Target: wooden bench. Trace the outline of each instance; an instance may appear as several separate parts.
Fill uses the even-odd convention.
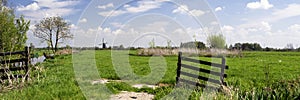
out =
[[[214,58],[219,58],[223,61],[222,62],[221,64],[195,59],[190,58],[182,56],[182,52],[179,52],[178,58],[177,69],[176,85],[178,86],[180,83],[181,82],[185,83],[189,85],[195,85],[201,87],[206,87],[210,88],[219,89],[220,87],[211,86],[203,84],[190,80],[182,78],[181,76],[185,76],[198,80],[202,80],[206,82],[210,82],[216,84],[220,85],[219,86],[223,85],[227,86],[226,82],[224,82],[224,78],[228,77],[227,76],[227,74],[225,74],[225,69],[228,69],[228,66],[226,65],[225,58],[223,57],[216,57]],[[190,65],[181,63],[183,62],[181,61],[191,62],[197,64],[210,66],[211,67],[220,68],[220,72],[213,71],[206,68],[197,67]],[[207,77],[198,75],[200,74],[198,73],[203,73],[209,75],[213,75],[219,77],[219,79],[214,79]],[[193,74],[182,70],[184,68],[190,70],[197,71],[197,74]]]

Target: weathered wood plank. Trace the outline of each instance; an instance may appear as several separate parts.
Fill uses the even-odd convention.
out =
[[[205,69],[192,66],[191,65],[181,64],[182,67],[196,71],[197,71],[205,73],[214,75],[219,76],[222,74],[219,72],[217,72]],[[223,77],[227,77],[227,74],[224,74]]]
[[[0,56],[4,56],[15,55],[19,54],[24,55],[27,53],[24,51],[18,51],[16,52],[10,52],[0,53]]]
[[[1,67],[0,72],[5,72],[6,70],[13,71],[25,70],[29,68],[27,67],[14,67],[10,68],[2,68]]]
[[[220,76],[221,84],[224,84],[224,77],[223,77],[225,72],[224,71],[224,65],[226,65],[225,58],[222,58],[222,63],[223,67],[221,68],[221,72]]]
[[[14,59],[12,60],[0,61],[1,64],[6,64],[11,63],[24,62],[28,60],[26,58],[22,58],[20,59]]]
[[[181,59],[182,53],[180,52],[179,51],[178,56],[177,69],[176,83],[177,84],[180,77],[181,63]]]
[[[12,79],[13,78],[21,78],[26,76],[24,75],[14,75],[9,77]],[[9,79],[8,76],[2,76],[1,79],[4,80]]]
[[[206,61],[199,60],[193,59],[186,57],[181,57],[182,60],[191,62],[198,63],[206,65],[215,67],[222,68],[224,65],[216,63],[214,63]],[[228,69],[228,67],[229,66],[225,65],[225,69]]]
[[[205,77],[198,75],[191,74],[186,72],[181,71],[181,73],[180,71],[181,75],[190,76],[188,77],[196,78],[200,80],[202,80],[210,82],[217,84],[221,84],[220,81],[220,80],[213,79]]]

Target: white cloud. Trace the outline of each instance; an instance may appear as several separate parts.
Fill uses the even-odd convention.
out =
[[[126,8],[131,6],[127,4],[126,4],[122,7]]]
[[[114,7],[113,3],[108,3],[110,4],[102,5],[100,7],[100,5],[96,8],[102,9],[113,8]]]
[[[34,11],[23,12],[23,14],[32,20],[35,21],[39,20],[45,17],[58,16],[67,16],[72,14],[76,12],[76,10],[67,8],[61,8],[59,9],[46,9]]]
[[[32,11],[39,10],[40,9],[39,5],[35,2],[26,6],[19,6],[17,7],[17,11],[19,11],[32,10]]]
[[[186,33],[185,30],[184,30],[180,28],[179,28],[175,30],[174,29],[174,33]]]
[[[194,16],[192,15],[196,16],[200,16],[204,14],[205,14],[205,12],[201,10],[197,10],[197,9],[190,10],[187,5],[180,5],[180,6],[173,10],[172,13],[173,13],[188,14]]]
[[[130,13],[135,13],[144,12],[154,9],[159,8],[161,6],[161,2],[149,1],[140,1],[139,0],[138,5],[137,7],[130,6],[126,7],[126,11],[128,11]]]
[[[103,31],[103,33],[111,33],[112,32],[110,28],[104,28]]]
[[[122,27],[123,24],[115,22],[113,22],[109,24],[111,24],[111,25],[118,28]]]
[[[99,12],[98,14],[101,16],[117,16],[127,13],[127,12],[120,10],[116,10],[114,11],[107,11]]]
[[[79,20],[79,23],[86,23],[87,21],[87,19],[85,18],[81,18],[83,19]]]
[[[271,29],[272,26],[267,22],[263,22],[265,21],[261,22],[261,25],[260,30],[269,31],[271,31],[272,27]]]
[[[217,7],[216,9],[215,7],[215,12],[217,12],[223,10],[223,8],[221,7]]]
[[[265,9],[266,10],[272,8],[273,6],[274,5],[270,4],[268,0],[261,0],[257,2],[251,2],[247,4],[247,8],[254,9]]]
[[[291,5],[287,5],[289,6],[283,9],[277,10],[276,11],[272,13],[272,17],[268,18],[270,21],[275,21],[288,18],[298,16],[300,16],[300,9],[299,11],[300,7],[300,4],[289,4]]]
[[[278,42],[276,45],[276,39],[278,39],[280,37],[284,38],[286,36],[275,32],[272,26],[273,25],[266,21],[262,21],[260,22],[252,23],[248,23],[235,26],[235,27],[227,25],[224,25],[222,28],[223,33],[225,36],[227,40],[228,44],[233,44],[239,42],[252,42],[259,43],[263,46],[280,47]]]
[[[184,12],[188,11],[188,9],[187,5],[179,5],[181,6],[177,7],[178,8],[172,11],[174,13],[186,13]]]
[[[128,13],[139,13],[144,12],[158,8],[160,8],[162,2],[165,2],[169,0],[155,0],[153,1],[138,1],[138,5],[136,6],[131,6],[127,4],[123,6],[126,9],[124,10],[105,11],[102,11],[98,13],[101,16],[117,16]],[[98,8],[103,9],[103,8],[107,8],[108,5],[114,5],[112,4],[108,4],[104,7],[105,6],[98,6]]]
[[[129,25],[124,27],[130,29],[135,29],[135,31],[140,32],[155,32],[162,33],[166,33],[166,28],[171,24],[167,21],[155,21],[148,23],[143,26],[135,24]]]
[[[292,25],[289,27],[288,28],[290,31],[295,32],[300,32],[300,25],[299,24],[295,24],[293,25]]]
[[[64,1],[52,0],[33,0],[37,2],[40,7],[46,7],[50,9],[53,8],[51,9],[56,8],[71,7],[78,4],[80,1],[78,0],[68,0]]]
[[[232,33],[230,32],[234,31],[235,28],[233,26],[227,25],[225,25],[221,28],[223,32],[228,33]]]
[[[213,21],[209,24],[212,25],[218,25],[220,24],[216,21]]]
[[[66,16],[70,15],[74,13],[79,10],[74,9],[72,6],[79,4],[80,1],[66,1],[48,0],[33,0],[35,1],[30,4],[25,6],[17,6],[17,11],[18,11],[26,17],[33,21],[36,21],[41,19],[45,17],[56,16]]]
[[[205,14],[205,12],[201,10],[194,10],[196,9],[192,10],[191,9],[190,13],[195,16],[200,16],[204,14]]]
[[[242,24],[237,27],[240,29],[244,29],[250,32],[254,32],[261,31],[267,32],[272,30],[272,26],[269,22],[263,21],[255,23],[250,23]]]
[[[112,34],[116,35],[123,34],[126,32],[120,29],[117,30],[113,31]]]
[[[73,32],[75,33],[74,40],[74,46],[79,47],[88,47],[101,46],[99,45],[102,41],[102,38],[104,38],[107,43],[108,41],[108,44],[109,46],[116,45],[116,41],[123,41],[121,42],[124,46],[127,45],[128,45],[127,41],[133,41],[131,40],[127,40],[128,37],[135,36],[136,35],[130,35],[128,36],[128,34],[131,34],[135,32],[135,30],[134,29],[130,29],[126,30],[120,29],[112,30],[111,28],[107,27],[101,28],[103,27],[99,27],[97,28],[82,29],[80,28]],[[120,39],[116,40],[114,39],[118,36],[117,35],[125,36],[125,38]],[[124,41],[121,40],[125,39],[124,40]]]
[[[71,24],[70,26],[72,30],[78,29],[78,28],[75,24]]]

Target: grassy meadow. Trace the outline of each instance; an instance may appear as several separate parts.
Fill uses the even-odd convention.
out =
[[[300,99],[300,52],[243,52],[243,57],[239,58],[239,57],[226,58],[226,62],[230,69],[225,72],[229,75],[225,80],[231,89],[230,94],[226,93],[218,93],[214,99],[262,99],[260,98],[269,99]],[[163,98],[173,90],[175,82],[177,63],[177,56],[156,57],[146,56],[139,56],[135,55],[136,51],[130,51],[130,55],[123,53],[113,52],[117,55],[114,59],[125,57],[129,57],[129,60],[124,62],[120,61],[117,64],[113,63],[111,57],[113,53],[109,50],[97,50],[95,53],[95,58],[97,69],[101,78],[116,80],[123,79],[119,77],[114,67],[121,68],[121,70],[128,71],[128,68],[132,68],[134,75],[130,73],[121,74],[129,79],[137,81],[123,82],[112,82],[105,85],[111,92],[106,95],[115,94],[121,91],[125,91],[146,92],[155,95],[155,99],[175,99],[173,98]],[[79,83],[75,80],[75,76],[72,59],[72,55],[62,55],[36,66],[32,72],[33,80],[21,88],[3,92],[0,93],[0,99],[85,99],[85,94],[80,90]],[[157,84],[152,77],[147,77],[147,75],[156,75],[157,72],[162,77],[157,83],[169,84],[169,86],[164,87],[160,87],[156,89],[144,88],[139,89],[131,87],[130,84],[138,83]],[[201,91],[194,90],[191,94],[188,99],[197,100],[201,97]],[[92,51],[83,51],[75,55],[83,55]],[[127,62],[129,62],[131,66],[122,68],[121,66]],[[162,62],[156,65],[154,63],[150,63],[148,62],[158,61]],[[200,58],[198,59],[212,60],[209,58]],[[90,60],[84,58],[81,60]],[[162,68],[156,66],[158,66],[165,66]],[[152,66],[153,70],[148,66]],[[98,96],[102,94],[94,94]]]

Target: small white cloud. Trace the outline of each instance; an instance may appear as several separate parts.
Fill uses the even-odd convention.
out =
[[[209,24],[214,25],[218,25],[220,24],[216,21],[213,21]]]
[[[75,25],[73,24],[70,25],[71,29],[75,29],[74,30],[79,28]]]
[[[261,30],[270,31],[271,31],[272,27],[271,29],[272,26],[267,22],[263,22],[265,21],[261,22],[262,28],[261,26]]]
[[[120,23],[114,22],[109,24],[113,25],[114,27],[118,27],[118,28],[122,27],[122,24]]]
[[[145,12],[153,9],[158,8],[161,6],[161,2],[149,1],[140,1],[139,0],[138,5],[137,7],[130,6],[126,7],[126,11],[128,11],[130,13],[134,13]]]
[[[50,9],[50,8],[54,9],[52,8],[60,8],[69,7],[73,7],[73,6],[78,4],[79,2],[80,4],[80,0],[32,0],[36,2],[37,2],[40,7],[46,7]]]
[[[35,11],[40,9],[39,5],[35,2],[33,2],[33,3],[26,6],[21,6],[17,7],[17,11],[26,11],[30,10]]]
[[[101,5],[100,7],[100,5],[96,8],[102,9],[113,8],[114,7],[113,3],[110,3],[106,5]]]
[[[191,14],[196,16],[200,16],[205,14],[205,12],[201,10],[194,10],[196,9],[190,11]]]
[[[122,7],[127,8],[131,6],[127,4],[126,4]]]
[[[216,9],[215,7],[215,12],[217,12],[223,10],[223,8],[221,7],[217,7]]]
[[[114,31],[113,30],[112,34],[117,35],[125,33],[123,30],[119,29]]]
[[[251,2],[247,4],[247,8],[254,9],[265,9],[266,10],[271,8],[275,5],[270,4],[268,0],[261,0],[257,2]]]
[[[111,33],[112,32],[110,28],[104,28],[103,31],[105,33]]]
[[[186,33],[185,30],[184,30],[180,28],[179,28],[175,30],[174,29],[174,33]]]
[[[300,25],[298,24],[293,24],[295,25],[291,25],[288,29],[293,32],[300,32]]]
[[[87,19],[85,18],[81,18],[83,19],[79,20],[79,23],[86,23],[87,21]]]
[[[265,33],[271,32],[272,28],[272,25],[269,23],[265,21],[263,21],[259,23],[244,24],[240,25],[240,27],[238,28],[246,30],[248,32],[267,32]]]
[[[172,13],[181,13],[181,14],[186,12],[188,9],[189,8],[185,5],[179,5],[181,6],[177,7],[177,9],[173,10]]]
[[[139,13],[144,12],[155,9],[160,7],[162,2],[166,2],[168,0],[160,0],[156,1],[138,1],[138,5],[137,6],[133,6],[127,5],[127,4],[123,6],[125,9],[126,10],[122,10],[108,11],[102,11],[98,13],[101,16],[117,16],[128,13]],[[114,5],[110,4],[107,4],[109,5],[99,6],[98,7],[98,8],[103,9],[107,8]]]
[[[205,12],[201,10],[197,10],[197,9],[190,10],[187,5],[180,5],[180,6],[173,10],[172,13],[173,13],[188,14],[194,16],[192,15],[196,16],[200,16],[204,14],[205,14]]]
[[[114,10],[116,11],[109,11],[99,12],[98,14],[101,16],[118,16],[126,13],[126,11],[118,10]]]
[[[235,28],[229,25],[225,25],[222,27],[222,31],[227,32],[232,32],[234,29]]]

